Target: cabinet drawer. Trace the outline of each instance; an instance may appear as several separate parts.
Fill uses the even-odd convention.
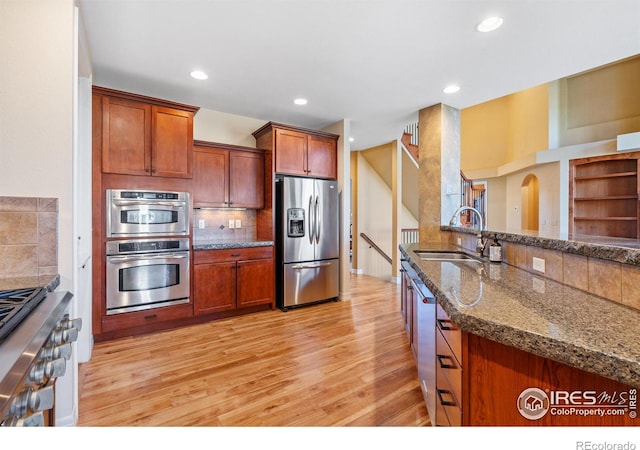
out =
[[[436,390],[436,394],[437,426],[462,426],[462,411],[455,401],[454,397],[451,394],[446,388],[442,388],[438,386]]]
[[[267,259],[272,257],[273,253],[273,246],[262,246],[260,247],[238,248],[211,250],[198,250],[194,251],[194,264],[204,264],[214,262],[261,259]]]
[[[439,329],[436,333],[436,371],[437,377],[445,379],[448,384],[448,390],[450,390],[455,398],[458,405],[462,405],[462,368],[447,343]]]
[[[462,333],[460,329],[456,327],[450,319],[448,315],[441,306],[437,303],[436,314],[436,328],[440,331],[457,359],[458,363],[462,365]]]
[[[102,328],[102,332],[107,332],[125,329],[129,328],[133,328],[190,317],[193,315],[193,305],[189,303],[187,304],[177,305],[140,311],[126,313],[103,317],[101,322]]]

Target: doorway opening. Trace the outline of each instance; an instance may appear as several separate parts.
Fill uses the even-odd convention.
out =
[[[539,182],[537,177],[532,174],[528,174],[524,179],[521,186],[521,230],[539,231]]]

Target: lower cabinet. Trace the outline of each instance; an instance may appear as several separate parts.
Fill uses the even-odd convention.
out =
[[[201,315],[267,304],[274,305],[274,278],[273,251],[272,247],[253,247],[248,248],[213,250],[199,250],[194,252],[193,280],[194,314]]]

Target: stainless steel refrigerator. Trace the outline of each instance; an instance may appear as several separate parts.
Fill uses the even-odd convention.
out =
[[[276,252],[277,258],[276,303],[279,308],[286,311],[290,307],[298,306],[338,298],[339,292],[339,198],[337,181],[319,179],[284,176],[276,179]]]

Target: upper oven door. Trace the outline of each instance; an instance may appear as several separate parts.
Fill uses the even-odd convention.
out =
[[[181,199],[156,199],[134,198],[120,198],[115,191],[107,191],[107,237],[127,237],[165,235],[187,235],[189,225],[188,194],[184,193]]]

